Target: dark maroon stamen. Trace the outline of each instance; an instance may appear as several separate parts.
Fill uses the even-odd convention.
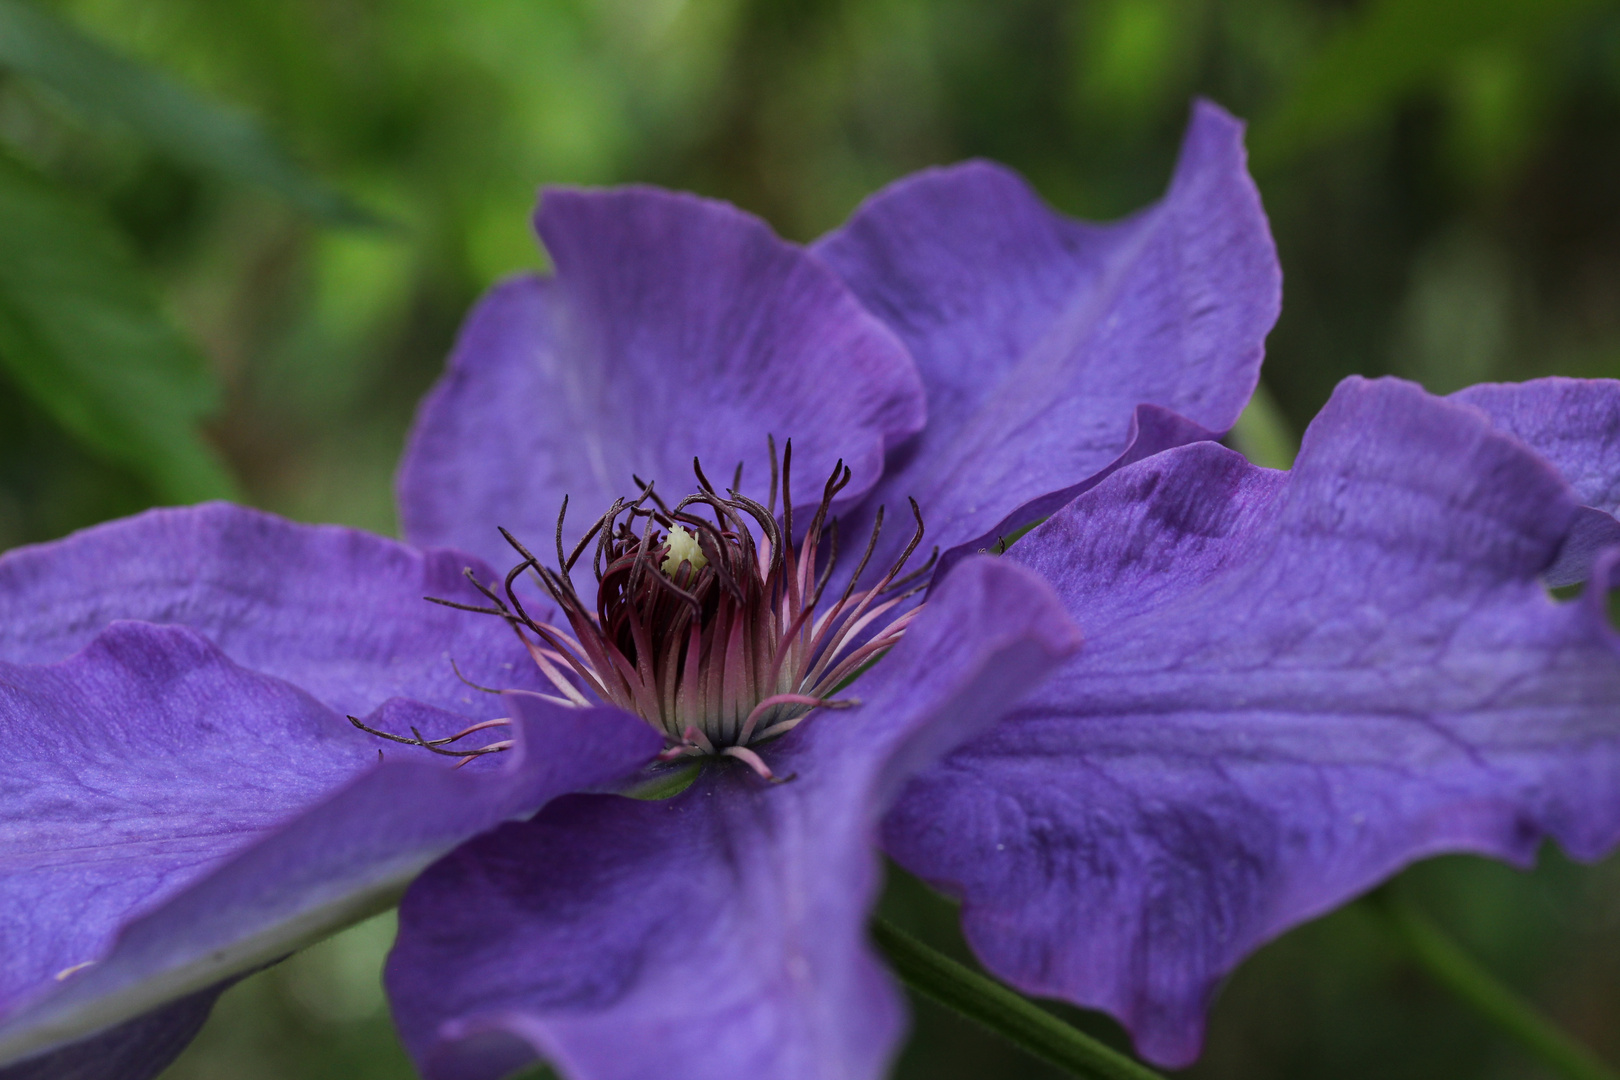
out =
[[[556,568],[547,567],[504,528],[501,532],[521,558],[498,591],[466,574],[490,604],[478,606],[431,598],[450,607],[499,616],[512,626],[564,704],[586,705],[594,698],[638,714],[666,736],[665,759],[710,755],[735,757],[768,778],[771,771],[752,747],[786,733],[814,710],[855,704],[831,696],[861,668],[896,643],[921,607],[895,610],[923,587],[909,588],[933,566],[937,551],[918,572],[899,577],[924,535],[920,509],[911,501],[916,531],[900,557],[873,588],[857,588],[884,526],[881,509],[854,574],[831,607],[820,609],[838,555],[837,528],[829,510],[852,476],[841,461],[834,467],[800,545],[792,546],[791,441],[784,448],[779,469],[774,441],[770,442],[771,488],[765,505],[739,493],[740,468],[724,496],[715,489],[694,459],[698,490],[670,507],[647,483],[633,500],[618,499],[566,554],[562,537],[568,502],[565,497],[555,530]],[[515,581],[531,571],[560,609],[567,628],[531,617],[515,591]],[[571,572],[594,539],[591,567],[597,584],[595,604],[587,606],[574,586]],[[473,751],[449,750],[446,745],[494,721],[447,740],[378,735],[443,753],[470,756],[505,746]]]

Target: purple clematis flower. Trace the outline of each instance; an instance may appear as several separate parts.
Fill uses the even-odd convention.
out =
[[[1620,659],[1596,597],[1557,605],[1543,583],[1592,568],[1578,525],[1613,506],[1616,384],[1539,383],[1470,393],[1500,397],[1482,412],[1398,383],[1346,383],[1311,430],[1292,474],[1257,469],[1207,439],[1230,426],[1249,392],[1276,307],[1277,269],[1233,121],[1201,106],[1164,202],[1105,229],[1056,218],[1014,176],[982,163],[923,173],[881,193],[813,250],[908,347],[927,391],[927,427],[890,447],[882,474],[858,502],[840,504],[844,524],[873,522],[877,505],[914,495],[942,552],[926,619],[975,551],[1059,509],[1002,560],[1036,569],[1086,635],[1086,645],[1009,717],[913,778],[883,822],[883,846],[905,866],[962,900],[965,931],[986,966],[1021,989],[1112,1011],[1154,1061],[1182,1065],[1197,1055],[1203,1012],[1218,980],[1258,944],[1428,854],[1465,849],[1523,862],[1547,834],[1585,858],[1607,851],[1620,831]],[[746,851],[788,860],[803,828],[787,796],[738,820],[725,812],[727,793],[705,787],[683,799],[638,806],[575,797],[466,846],[411,887],[387,981],[409,1045],[430,1077],[493,1076],[538,1050],[577,1077],[626,1077],[667,1070],[669,1052],[689,1075],[873,1075],[880,1050],[855,1059],[837,1037],[877,1010],[816,964],[793,971],[796,919],[759,928],[742,913],[786,905],[788,871]],[[587,376],[565,363],[583,326],[634,324],[670,304],[635,239],[680,228],[648,225],[657,196],[633,191],[609,196],[550,195],[538,222],[558,276],[508,285],[475,315],[445,379],[425,405],[400,480],[406,520],[415,540],[480,548],[470,524],[498,511],[543,536],[562,490],[587,490],[608,454],[621,475],[669,476],[693,453],[768,475],[755,450],[769,432],[796,431],[791,397],[763,401],[721,350],[601,345]],[[591,455],[558,444],[561,415],[644,416],[649,429]],[[581,239],[585,200],[639,226],[629,241],[605,226]],[[1558,423],[1558,389],[1584,403],[1580,423]],[[773,766],[803,768],[786,742],[760,751]],[[717,207],[664,202],[662,216],[719,215]],[[666,366],[676,353],[702,376],[671,384]],[[856,716],[839,712],[812,722],[805,737]],[[751,843],[760,819],[789,841]],[[705,332],[672,319],[670,343]],[[744,410],[714,401],[729,379]],[[884,557],[907,541],[904,531],[873,546]]]
[[[1544,580],[1616,577],[1602,522],[1614,510],[1616,385],[1566,382],[1475,389],[1448,403],[1401,382],[1346,382],[1311,429],[1292,473],[1258,469],[1212,442],[1248,400],[1278,303],[1279,271],[1233,119],[1199,105],[1166,198],[1117,225],[1060,219],[1011,174],[984,163],[931,171],[889,187],[806,253],[725,205],[646,189],[547,193],[537,222],[557,275],[511,281],[482,301],[419,420],[399,478],[403,521],[416,549],[341,529],[300,527],[231,507],[155,512],[0,559],[0,721],[20,750],[3,767],[6,917],[0,924],[0,1076],[150,1076],[195,1030],[219,986],[409,887],[386,980],[403,1039],[428,1078],[496,1078],[541,1053],[573,1078],[880,1076],[903,1028],[898,995],[864,940],[880,872],[875,845],[961,900],[968,937],[990,970],[1023,989],[1113,1011],[1155,1061],[1190,1061],[1214,982],[1259,943],[1427,854],[1464,849],[1524,861],[1544,834],[1593,857],[1620,836],[1620,661],[1598,590],[1559,605]],[[653,757],[705,764],[681,794],[652,801],[608,793]],[[922,607],[904,582],[922,563],[908,496],[939,550]],[[1049,515],[1001,559],[974,552]]]
[[[494,291],[471,318],[442,382],[423,405],[400,475],[402,515],[410,538],[494,559],[508,546],[486,526],[497,519],[519,536],[556,537],[545,586],[567,626],[529,623],[603,697],[609,668],[627,671],[623,704],[659,724],[674,753],[752,758],[762,776],[796,774],[793,784],[711,769],[690,790],[665,802],[578,796],[467,845],[415,883],[401,909],[401,933],[386,979],[407,1046],[428,1077],[497,1077],[539,1052],[576,1077],[880,1076],[899,1035],[898,1004],[863,943],[876,872],[865,845],[893,789],[890,749],[941,690],[982,701],[976,720],[992,722],[1031,685],[998,662],[997,698],[958,682],[982,669],[946,642],[1003,624],[988,604],[971,616],[957,591],[980,589],[1009,563],[972,558],[971,551],[1048,513],[1129,461],[1230,428],[1255,385],[1265,335],[1278,313],[1278,267],[1241,147],[1241,128],[1211,106],[1196,112],[1169,194],[1136,217],[1109,227],[1071,223],[1047,210],[1019,179],[993,165],[971,164],[907,179],[866,206],[810,255],[777,241],[760,222],[716,203],[642,189],[546,193],[537,228],[557,268],[554,278],[521,278]],[[680,562],[679,547],[699,541],[706,563],[764,566],[797,540],[802,592],[813,592],[816,529],[836,509],[845,533],[826,593],[877,610],[902,572],[913,528],[873,530],[889,510],[914,497],[946,571],[920,614],[889,607],[874,643],[902,629],[905,636],[849,691],[861,704],[815,715],[781,739],[750,743],[800,719],[760,719],[728,703],[689,731],[683,703],[659,704],[678,673],[687,687],[714,667],[677,671],[662,659],[698,626],[726,628],[725,612],[680,624],[662,647],[655,628],[682,609],[670,585],[700,587]],[[767,504],[749,527],[772,535],[769,501],[777,492],[776,438],[792,437],[793,478],[781,477],[791,501],[819,507],[802,541],[784,520],[767,557],[729,554],[722,536],[683,537],[697,518],[626,531],[575,588],[562,575],[590,522],[574,525],[557,513],[564,497],[619,509],[645,479],[689,476],[694,455]],[[646,636],[616,653],[627,599],[648,611]],[[1033,587],[1018,602],[1052,627],[1057,602]],[[762,708],[783,688],[772,679],[743,697]],[[1047,663],[1056,663],[1057,633],[1042,642]],[[646,687],[653,701],[637,706],[627,692]],[[707,486],[697,506],[728,501]]]

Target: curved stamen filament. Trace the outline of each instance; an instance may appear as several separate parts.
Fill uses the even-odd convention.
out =
[[[410,728],[413,737],[408,738],[370,727],[356,717],[351,715],[346,718],[357,728],[371,735],[401,744],[419,747],[440,755],[462,759],[457,768],[476,757],[509,749],[514,743],[510,738],[469,750],[449,750],[446,746],[479,731],[501,726],[510,726],[510,718],[497,718],[476,723],[451,736],[435,739],[426,739],[415,726]]]

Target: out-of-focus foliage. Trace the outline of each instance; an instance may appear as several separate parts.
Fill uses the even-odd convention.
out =
[[[0,0],[0,66],[43,82],[79,112],[94,119],[107,118],[120,123],[155,148],[181,162],[238,179],[263,184],[311,212],[340,223],[367,223],[367,216],[293,164],[256,124],[235,112],[203,99],[156,71],[128,59],[27,0]]]
[[[177,502],[228,496],[234,487],[212,450],[197,435],[194,422],[217,405],[214,383],[201,358],[164,318],[123,237],[95,205],[84,205],[12,160],[0,156],[0,361],[14,379],[69,433],[87,446],[149,478],[158,497]]]
[[[1298,449],[1298,438],[1281,412],[1268,387],[1263,382],[1256,390],[1227,438],[1228,443],[1255,464],[1268,468],[1287,469],[1291,467]]]
[[[0,361],[10,373],[12,384],[86,449],[133,473],[161,501],[183,502],[235,495],[235,485],[213,449],[198,436],[197,421],[218,407],[219,392],[210,366],[168,320],[124,236],[101,206],[0,152]],[[102,46],[65,20],[21,0],[0,0],[0,71],[41,81],[83,115],[116,118],[148,144],[177,160],[260,183],[331,219],[356,222],[362,215],[298,170],[251,122],[198,98],[165,77]]]
[[[1263,116],[1250,142],[1261,169],[1358,127],[1376,125],[1405,94],[1450,82],[1474,85],[1461,91],[1477,99],[1468,104],[1497,114],[1472,120],[1498,130],[1524,118],[1505,115],[1528,104],[1521,99],[1533,87],[1504,85],[1527,74],[1515,69],[1534,62],[1548,35],[1570,28],[1572,17],[1596,6],[1597,0],[1372,0],[1341,30],[1332,35],[1294,87]],[[1498,144],[1480,147],[1488,153],[1509,150],[1500,140],[1527,133],[1500,131],[1474,133]]]
[[[67,228],[68,216],[0,225],[0,289],[34,262],[76,282],[50,304],[105,292],[181,327],[162,357],[129,347],[62,355],[45,384],[0,340],[0,548],[204,490],[165,478],[140,437],[191,436],[214,380],[222,402],[204,434],[249,501],[302,518],[393,529],[390,477],[415,403],[440,369],[466,306],[500,275],[546,265],[526,225],[538,184],[650,181],[735,200],[799,240],[836,225],[865,194],[914,168],[980,154],[1017,166],[1062,210],[1099,218],[1130,212],[1163,189],[1192,94],[1205,94],[1254,121],[1255,168],[1285,266],[1284,316],[1268,345],[1265,398],[1246,416],[1236,441],[1266,464],[1286,464],[1290,442],[1344,374],[1397,372],[1444,392],[1470,382],[1557,373],[1620,377],[1620,2],[1606,0],[230,0],[0,0],[0,142],[15,152],[19,192],[79,210],[80,241],[23,259],[11,228]],[[1239,972],[1217,1002],[1208,1055],[1191,1076],[1499,1077],[1532,1075],[1522,1058],[1427,982],[1354,906],[1284,938]],[[1552,857],[1533,875],[1459,858],[1421,867],[1399,883],[1491,966],[1612,1061],[1620,1061],[1620,922],[1614,864],[1586,871]],[[226,994],[215,1021],[168,1078],[408,1077],[372,981],[388,932],[371,923]],[[1052,1075],[923,1003],[904,1077]],[[891,918],[958,951],[950,907],[901,877],[885,902]],[[89,62],[3,31],[47,11],[130,61]],[[383,230],[334,228],[332,189],[396,224]],[[278,171],[297,159],[325,184]],[[97,331],[66,320],[77,349]],[[207,361],[187,367],[186,337]]]

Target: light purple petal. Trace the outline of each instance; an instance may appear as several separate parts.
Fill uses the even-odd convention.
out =
[[[541,1052],[573,1080],[738,1078],[757,1080],[868,1080],[883,1074],[903,1027],[902,1003],[866,943],[865,923],[880,877],[873,845],[878,813],[904,776],[996,719],[1078,643],[1074,630],[1038,578],[1006,562],[970,559],[955,571],[899,647],[855,686],[863,706],[817,716],[764,752],[773,769],[796,779],[770,786],[740,766],[712,766],[686,793],[658,803],[588,795],[559,801],[531,822],[508,825],[465,846],[427,872],[407,893],[386,979],[402,1036],[429,1080],[494,1080]]]
[[[77,656],[52,667],[0,664],[0,728],[7,749],[0,768],[0,959],[0,1065],[97,1033],[282,955],[388,903],[415,873],[458,843],[508,818],[531,812],[559,793],[590,788],[634,769],[661,745],[649,727],[601,708],[529,715],[514,696],[516,748],[463,771],[415,749],[382,745],[303,692],[280,680],[239,667],[192,630],[117,622]],[[417,703],[396,701],[371,717],[378,727],[444,726],[446,715]]]
[[[501,620],[427,603],[424,595],[485,604],[460,574],[471,564],[487,583],[492,571],[471,556],[449,551],[418,552],[396,542],[348,528],[298,525],[261,512],[221,503],[195,507],[157,510],[88,529],[60,541],[10,551],[0,557],[0,659],[21,663],[47,663],[65,658],[84,646],[113,620],[128,619],[193,627],[221,647],[236,663],[292,681],[340,712],[365,715],[392,697],[410,698],[478,719],[500,715],[500,702],[457,679],[452,659],[470,681],[497,688],[539,688],[540,676],[516,638]]]
[[[1620,381],[1605,379],[1585,380],[1554,376],[1515,384],[1476,384],[1450,396],[1484,411],[1496,427],[1513,434],[1554,465],[1573,488],[1582,503],[1612,514],[1620,509]]]
[[[1527,864],[1546,835],[1583,859],[1599,856],[1620,837],[1620,658],[1599,591],[1562,605],[1538,581],[1569,528],[1577,503],[1553,469],[1471,409],[1428,396],[1410,383],[1347,381],[1311,427],[1292,474],[1259,469],[1211,442],[1180,448],[1123,469],[1036,529],[1009,553],[1051,581],[1087,635],[1086,647],[1010,718],[912,783],[885,823],[885,846],[904,865],[962,898],[968,940],[990,969],[1025,990],[1111,1011],[1132,1030],[1144,1055],[1171,1067],[1189,1063],[1199,1050],[1204,1012],[1219,980],[1260,943],[1349,899],[1418,857],[1467,850]]]
[[[1245,169],[1241,124],[1212,104],[1196,105],[1174,178],[1164,199],[1127,220],[1103,227],[1054,214],[1016,174],[984,161],[925,171],[874,195],[845,226],[813,247],[898,334],[916,357],[928,394],[928,428],[896,457],[869,501],[902,508],[908,495],[919,499],[936,543],[947,549],[975,537],[1016,529],[1040,516],[1025,505],[1093,477],[1127,450],[1138,405],[1157,405],[1214,432],[1232,426],[1257,382],[1264,341],[1280,310],[1280,271],[1257,192]]]
[[[1477,384],[1451,396],[1485,411],[1496,426],[1514,434],[1557,468],[1590,511],[1581,514],[1557,560],[1546,575],[1550,584],[1561,585],[1584,581],[1599,551],[1620,542],[1620,522],[1613,517],[1620,508],[1620,381],[1552,377],[1515,384]]]
[[[745,463],[744,489],[763,497],[770,473],[766,436],[794,440],[796,501],[813,501],[839,457],[854,469],[851,498],[876,481],[887,447],[917,431],[923,424],[922,390],[911,360],[890,331],[862,309],[838,278],[800,249],[777,239],[763,222],[723,203],[646,188],[605,191],[547,190],[537,217],[539,232],[557,268],[555,278],[516,278],[488,293],[467,322],[446,374],[421,408],[400,472],[399,493],[405,532],[416,543],[462,547],[504,565],[513,561],[494,529],[505,525],[533,546],[550,542],[562,497],[570,495],[570,537],[577,536],[618,497],[635,494],[633,474],[654,482],[672,500],[696,489],[691,460],[698,455],[716,486],[728,486],[737,463]]]

